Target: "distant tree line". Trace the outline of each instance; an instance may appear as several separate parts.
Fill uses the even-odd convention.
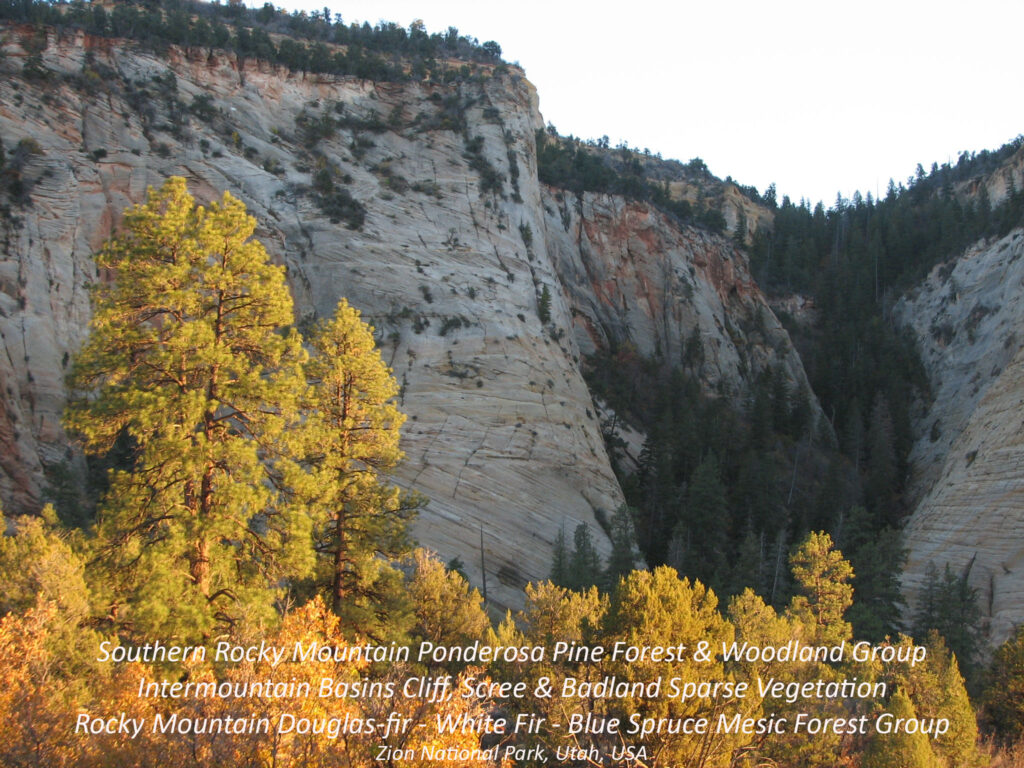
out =
[[[94,35],[127,38],[158,50],[170,45],[229,50],[244,58],[254,58],[302,72],[350,76],[378,80],[437,79],[447,81],[470,75],[469,63],[501,64],[501,46],[492,40],[482,44],[451,27],[444,33],[428,33],[421,22],[415,22],[407,29],[390,22],[345,24],[339,14],[332,18],[329,10],[287,13],[266,2],[261,9],[251,9],[240,3],[215,4],[186,0],[158,3],[117,0],[112,7],[75,0],[69,3],[38,0],[0,0],[0,19],[64,29],[78,29]],[[453,59],[466,62],[466,67],[448,68],[443,61]],[[332,46],[346,46],[345,52]]]
[[[543,183],[579,194],[590,192],[620,195],[629,199],[649,202],[681,223],[704,227],[718,233],[725,233],[725,221],[719,209],[708,206],[693,206],[689,201],[672,198],[667,180],[660,181],[653,179],[635,151],[623,146],[608,151],[605,139],[590,147],[571,137],[560,137],[552,128],[547,131],[538,130],[536,136],[539,178]]]
[[[775,212],[773,232],[756,232],[751,249],[751,268],[759,284],[770,294],[803,293],[812,296],[818,319],[812,330],[781,316],[799,348],[813,388],[839,436],[842,450],[861,472],[867,508],[879,523],[896,524],[907,511],[902,499],[904,480],[908,474],[907,457],[913,441],[909,416],[914,398],[928,396],[928,383],[913,340],[896,327],[889,313],[897,297],[938,263],[955,256],[981,237],[999,236],[1024,223],[1024,195],[1011,184],[1005,200],[993,207],[981,182],[972,195],[957,194],[953,186],[989,172],[1024,145],[1021,137],[996,151],[962,155],[957,165],[934,166],[927,175],[921,165],[906,186],[890,182],[884,199],[856,193],[850,201],[839,197],[832,208],[784,199],[774,205],[774,192],[768,200]]]
[[[785,565],[791,545],[815,530],[829,530],[855,567],[855,595],[850,617],[858,636],[880,639],[898,629],[901,603],[898,578],[904,556],[900,538],[888,518],[874,516],[865,508],[863,481],[852,462],[839,451],[828,430],[814,424],[811,394],[805,387],[793,387],[782,370],[770,366],[755,378],[745,404],[738,408],[726,398],[705,395],[697,374],[704,358],[698,333],[688,339],[680,361],[644,359],[628,343],[589,359],[587,379],[594,392],[612,407],[617,417],[637,426],[648,436],[634,471],[617,462],[616,469],[633,516],[639,548],[650,566],[665,563],[729,596],[750,587],[772,605],[783,605],[792,595]],[[618,449],[614,425],[604,425],[613,457]],[[882,423],[875,431],[891,430]]]

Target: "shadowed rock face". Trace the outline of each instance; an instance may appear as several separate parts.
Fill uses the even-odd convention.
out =
[[[243,200],[260,224],[258,235],[276,261],[286,264],[300,320],[331,314],[339,296],[347,296],[375,327],[382,351],[402,386],[401,407],[410,416],[403,433],[406,460],[395,479],[431,497],[415,531],[418,540],[447,559],[458,555],[475,585],[486,569],[488,597],[496,606],[520,606],[525,582],[547,577],[556,533],[612,512],[623,500],[603,445],[595,406],[581,373],[581,356],[616,341],[678,361],[684,339],[696,331],[706,352],[700,374],[710,391],[742,401],[749,380],[767,364],[781,365],[793,383],[806,383],[800,360],[749,275],[745,259],[726,239],[677,225],[646,205],[608,196],[571,196],[537,182],[535,131],[543,125],[533,87],[514,72],[478,83],[442,87],[306,77],[207,52],[160,57],[82,35],[50,41],[42,60],[53,76],[43,83],[22,80],[19,30],[9,30],[0,80],[0,136],[8,149],[32,139],[20,168],[31,195],[4,223],[0,275],[0,492],[9,511],[34,511],[53,494],[61,476],[82,471],[82,457],[70,448],[59,423],[65,400],[63,376],[88,331],[88,284],[98,277],[91,255],[116,227],[123,210],[169,175],[182,175],[202,203],[228,190]],[[361,229],[350,229],[316,202],[344,189],[366,209]],[[331,127],[318,137],[301,125],[326,118]],[[542,324],[539,302],[548,288],[551,320]],[[607,555],[609,542],[599,534],[597,548]],[[103,74],[83,85],[81,72]]]
[[[1000,644],[1024,617],[1024,358],[1021,342],[1024,337],[1024,230],[1016,230],[1000,240],[975,246],[953,263],[935,268],[924,283],[896,305],[896,320],[914,330],[932,386],[935,402],[916,420],[920,435],[910,455],[915,471],[912,487],[918,502],[905,530],[909,556],[903,586],[911,605],[921,589],[930,561],[941,572],[947,562],[959,574],[969,568],[970,584],[979,590],[980,606],[989,619],[990,642]]]

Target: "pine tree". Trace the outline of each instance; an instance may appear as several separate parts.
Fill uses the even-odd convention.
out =
[[[686,498],[685,513],[676,533],[689,539],[690,545],[686,561],[686,574],[706,582],[716,584],[725,577],[729,527],[729,512],[724,485],[721,479],[719,465],[714,454],[709,454],[693,472]],[[692,544],[700,541],[699,549]]]
[[[490,622],[484,609],[482,597],[477,589],[471,589],[465,578],[457,572],[447,569],[440,561],[424,550],[418,549],[412,555],[414,571],[407,585],[414,613],[414,624],[412,632],[416,638],[450,646],[468,645],[476,641],[485,641],[491,629]]]
[[[830,535],[821,532],[809,534],[790,556],[790,564],[797,594],[792,597],[785,617],[794,628],[794,635],[804,643],[823,646],[835,646],[851,638],[851,626],[844,619],[844,613],[852,604],[853,589],[848,583],[853,575],[851,567],[834,547]],[[768,745],[768,752],[783,765],[806,766],[826,765],[838,754],[840,740],[835,733],[823,733],[815,739],[783,738]],[[791,679],[802,683],[811,680],[836,680],[842,675],[839,669],[820,661],[790,664],[786,674]],[[820,702],[815,714],[823,717],[841,716],[844,711],[843,702],[835,700]],[[771,705],[782,710],[791,709],[793,704],[775,699]]]
[[[651,571],[635,571],[622,580],[612,596],[602,639],[604,647],[611,647],[617,642],[637,646],[654,644],[696,647],[704,641],[713,649],[733,641],[733,626],[720,614],[716,594],[699,582],[680,578],[673,569],[663,566]],[[656,765],[725,766],[735,739],[720,733],[700,736],[653,734],[643,739],[651,753],[658,756]],[[673,661],[608,661],[600,672],[627,681],[649,681],[661,676],[678,678],[679,683],[726,679],[723,665],[714,654],[711,661],[697,662],[687,655]],[[611,703],[610,712],[624,719],[635,713],[645,718],[678,718],[705,716],[714,720],[719,712],[727,712],[722,699],[655,697],[650,698],[638,696]]]
[[[862,768],[936,768],[940,765],[929,744],[928,737],[921,733],[909,733],[901,731],[893,734],[875,734],[861,762]],[[891,698],[886,711],[895,718],[909,719],[916,717],[914,706],[905,692],[900,687]]]
[[[609,588],[613,588],[618,584],[619,579],[633,571],[636,563],[636,553],[635,538],[632,521],[632,510],[624,504],[619,506],[611,518],[611,530],[610,537],[612,548],[605,573],[605,582]]]
[[[1019,626],[1013,636],[995,651],[992,664],[990,677],[992,684],[986,692],[984,709],[986,719],[994,730],[998,738],[1005,743],[1020,743],[1024,736],[1024,626]]]
[[[823,532],[809,534],[790,558],[792,573],[798,589],[798,594],[792,598],[789,611],[793,618],[807,628],[814,643],[823,645],[837,643],[851,636],[851,627],[844,619],[844,614],[852,603],[853,589],[849,583],[854,574],[852,568],[839,551],[834,549],[831,537]]]
[[[569,562],[568,585],[571,589],[584,590],[596,584],[601,576],[602,570],[599,556],[595,547],[589,527],[586,523],[580,523],[574,531],[574,547]]]
[[[342,299],[333,318],[318,325],[309,340],[313,355],[304,368],[310,385],[301,404],[306,419],[293,438],[302,461],[283,475],[287,485],[299,488],[296,501],[312,518],[313,538],[318,556],[317,581],[328,592],[333,610],[348,619],[347,624],[374,633],[372,625],[381,615],[387,595],[401,589],[397,571],[387,563],[409,553],[408,525],[420,501],[386,482],[383,474],[395,468],[403,455],[399,447],[399,430],[406,417],[393,404],[399,387],[375,345],[372,328],[361,321],[359,312]]]
[[[97,256],[97,264],[114,278],[95,287],[92,334],[76,360],[71,385],[80,394],[68,408],[66,423],[92,454],[108,451],[120,437],[133,446],[132,469],[113,472],[99,515],[100,558],[109,573],[103,582],[115,586],[110,616],[137,629],[159,630],[163,637],[206,637],[246,613],[269,618],[284,579],[306,573],[312,562],[307,524],[300,511],[283,504],[268,479],[281,436],[297,419],[296,396],[302,390],[301,366],[305,358],[297,332],[281,332],[293,324],[293,310],[282,267],[271,265],[263,246],[251,239],[256,223],[230,193],[207,208],[196,205],[182,178],[171,178],[158,190],[151,189],[146,202],[125,212],[124,233],[110,240]]]
[[[83,560],[66,541],[70,537],[59,530],[56,514],[51,505],[47,505],[40,516],[24,516],[16,518],[10,527],[0,510],[0,531],[7,531],[7,535],[0,535],[0,582],[5,586],[0,597],[0,615],[15,611],[22,611],[42,603],[51,602],[58,608],[64,620],[72,623],[83,620],[89,614],[89,592],[85,581]]]
[[[545,285],[539,298],[538,303],[538,314],[540,321],[545,324],[551,321],[551,294],[548,286]]]
[[[564,527],[560,528],[555,541],[552,562],[552,566],[549,578],[553,583],[561,587],[568,587],[569,573],[569,554],[565,534]]]

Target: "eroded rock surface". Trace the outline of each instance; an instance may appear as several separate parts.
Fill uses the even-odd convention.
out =
[[[402,439],[407,458],[396,480],[431,497],[415,536],[446,559],[458,556],[476,586],[486,568],[489,600],[497,606],[519,606],[525,582],[547,577],[556,533],[612,512],[623,500],[604,448],[596,409],[581,372],[582,355],[614,342],[630,341],[643,353],[678,357],[687,336],[697,334],[706,353],[700,372],[710,391],[742,400],[749,380],[765,365],[782,365],[793,382],[806,382],[799,360],[750,276],[745,260],[726,239],[675,224],[651,207],[607,196],[573,198],[538,183],[534,132],[543,125],[534,88],[516,72],[458,85],[396,84],[304,76],[203,50],[156,56],[119,43],[77,35],[50,41],[41,58],[49,74],[43,83],[23,79],[19,29],[10,29],[0,67],[0,133],[5,147],[25,149],[20,169],[30,190],[27,205],[13,208],[0,261],[0,495],[11,512],[34,511],[81,470],[81,461],[61,429],[65,372],[89,329],[88,283],[97,277],[92,254],[117,226],[122,211],[169,175],[182,175],[202,203],[227,190],[241,199],[260,223],[258,233],[274,259],[286,264],[301,321],[331,314],[339,296],[347,296],[376,328],[382,351],[402,386],[401,408],[410,415]],[[547,287],[551,318],[542,323],[540,303]],[[595,536],[602,555],[610,548],[604,535]]]
[[[910,456],[915,471],[912,488],[919,500],[905,530],[909,556],[903,586],[912,606],[923,585],[929,562],[941,572],[947,563],[959,574],[969,570],[970,583],[979,590],[980,604],[990,623],[990,641],[998,645],[1024,617],[1024,334],[1024,230],[1016,230],[998,241],[978,244],[954,262],[936,267],[924,283],[896,305],[896,320],[914,330],[933,389],[934,402],[917,420],[919,436]]]

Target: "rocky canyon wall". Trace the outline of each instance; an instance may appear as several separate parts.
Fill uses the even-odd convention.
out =
[[[241,199],[259,222],[258,236],[276,261],[286,265],[301,322],[328,314],[345,295],[375,327],[382,351],[401,385],[401,407],[410,417],[402,433],[406,460],[395,479],[431,498],[416,527],[416,538],[447,560],[458,555],[475,586],[486,570],[489,600],[497,606],[520,606],[525,583],[547,576],[557,531],[588,523],[603,555],[610,549],[597,521],[623,501],[606,453],[595,406],[582,374],[583,355],[612,343],[631,342],[644,354],[677,358],[688,335],[697,334],[707,354],[700,373],[709,390],[742,402],[749,380],[766,365],[781,365],[794,383],[806,383],[798,356],[749,275],[745,259],[725,238],[675,224],[647,205],[608,196],[573,196],[538,183],[534,132],[543,125],[534,88],[515,70],[450,86],[383,83],[302,75],[204,50],[154,55],[127,44],[79,35],[49,38],[41,57],[44,72],[26,80],[20,38],[31,30],[6,29],[0,80],[0,135],[28,190],[23,202],[10,201],[0,261],[0,493],[8,511],[34,512],[82,470],[82,457],[69,445],[60,425],[67,368],[89,329],[88,284],[98,276],[91,255],[117,227],[122,211],[169,175],[183,175],[201,203],[227,190]],[[539,307],[546,290],[551,299],[549,318]]]
[[[895,320],[914,331],[931,384],[934,400],[916,419],[919,436],[910,456],[915,471],[911,487],[917,504],[905,530],[909,556],[903,583],[912,610],[924,584],[930,563],[941,573],[947,563],[958,574],[968,574],[970,584],[978,590],[980,606],[988,621],[989,641],[1000,644],[1024,618],[1024,323],[1024,230],[1018,229],[1001,239],[977,244],[956,260],[936,267],[921,286],[910,292],[896,307]]]

